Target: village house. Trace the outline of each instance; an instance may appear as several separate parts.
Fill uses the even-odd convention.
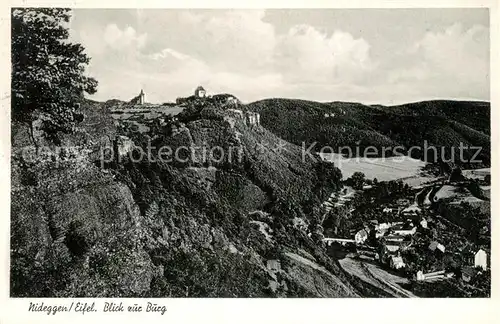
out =
[[[226,103],[227,104],[229,104],[233,105],[238,106],[238,99],[234,97],[230,96],[232,97],[227,98]]]
[[[428,227],[428,223],[426,219],[424,218],[422,218],[422,219],[419,224],[420,224],[421,227],[425,229],[429,228]]]
[[[389,266],[390,264],[390,267],[397,270],[405,267],[406,265],[404,262],[402,257],[400,256],[391,256]]]
[[[406,216],[410,216],[417,215],[421,212],[421,209],[416,205],[412,205],[408,207],[404,209],[403,209],[401,213]]]
[[[475,253],[474,258],[474,265],[475,267],[479,267],[486,271],[487,267],[487,253],[482,249],[480,249]]]
[[[368,235],[369,233],[365,230],[367,229],[363,229],[359,231],[355,234],[355,242],[358,244],[362,244],[368,239]]]
[[[400,245],[398,244],[386,244],[386,243],[382,245],[382,249],[381,253],[380,253],[383,258],[387,258],[389,254],[390,255],[391,255],[395,253],[400,250]]]
[[[281,268],[280,261],[275,259],[271,259],[273,260],[267,260],[266,266],[268,270],[275,272],[277,272],[281,270]]]
[[[416,232],[417,227],[413,227],[410,229],[406,229],[402,226],[398,226],[393,228],[392,229],[393,233],[395,234],[404,236],[409,235],[414,235]]]
[[[462,279],[462,280],[466,282],[470,282],[470,281],[476,274],[477,273],[475,269],[471,267],[465,267],[461,269]]]
[[[429,249],[430,250],[434,252],[434,251],[438,250],[443,253],[445,252],[445,248],[444,245],[441,244],[436,241],[432,241],[429,245],[428,247]]]
[[[391,227],[391,224],[389,223],[382,223],[375,226],[376,231],[377,230],[385,230]]]
[[[418,281],[429,280],[433,280],[442,279],[446,277],[448,278],[452,276],[452,274],[447,274],[446,275],[445,270],[440,270],[438,271],[437,271],[426,273],[424,275],[423,271],[418,271],[416,275],[417,282]]]
[[[488,226],[484,226],[480,229],[479,233],[482,235],[486,235],[488,234],[490,230]]]
[[[227,105],[238,106],[238,99],[232,95],[230,94],[216,94],[211,97],[214,102],[220,105]]]
[[[385,236],[384,239],[385,242],[402,242],[405,238],[405,236],[401,235],[392,234],[392,235]]]

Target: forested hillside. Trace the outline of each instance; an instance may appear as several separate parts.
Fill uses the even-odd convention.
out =
[[[443,148],[445,159],[451,159],[451,149],[455,148],[455,163],[474,168],[490,165],[490,104],[485,102],[445,101],[429,101],[397,106],[383,106],[379,105],[369,106],[356,103],[335,102],[325,103],[288,99],[267,99],[248,104],[249,109],[260,112],[262,116],[262,125],[287,140],[298,145],[304,143],[308,146],[317,141],[316,150],[324,146],[331,146],[338,153],[342,147],[350,147],[355,154],[357,147],[362,153],[367,146],[377,147],[378,156],[382,156],[383,148],[393,148],[401,144],[405,149],[397,152],[405,152],[414,145],[422,150],[413,149],[411,156],[423,160],[425,143],[438,149],[438,161],[441,157],[441,148]],[[460,143],[464,146],[477,146],[483,148],[476,159],[481,159],[482,163],[464,163],[458,160]],[[476,149],[464,150],[464,160],[473,159]],[[435,158],[431,151],[426,158],[426,162],[436,162]],[[391,154],[392,150],[386,150],[386,156]]]

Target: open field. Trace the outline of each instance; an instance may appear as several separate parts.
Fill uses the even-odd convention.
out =
[[[465,197],[468,195],[464,192],[460,192],[458,191],[458,187],[450,185],[443,185],[436,193],[434,199],[435,200],[437,201],[443,199],[458,198]]]
[[[333,153],[326,153],[321,156],[326,160],[332,162],[342,171],[343,178],[347,179],[355,172],[360,172],[364,173],[367,179],[372,179],[376,178],[380,181],[387,181],[400,179],[412,186],[417,186],[429,181],[433,180],[433,177],[424,175],[421,170],[426,164],[425,162],[405,156],[381,158],[366,158],[362,157],[356,158],[344,158],[341,154]]]
[[[485,200],[479,198],[474,196],[468,189],[463,187],[448,184],[440,187],[431,198],[431,191],[429,187],[423,188],[426,192],[426,197],[423,203],[424,204],[430,204],[430,201],[427,203],[429,197],[433,202],[437,202],[441,200],[445,200],[449,202],[448,203],[457,205],[463,202],[468,203],[474,207],[480,207],[482,212],[489,213],[490,211],[490,203],[487,199]],[[490,194],[491,186],[480,186],[483,190],[485,197],[489,198]]]
[[[463,176],[470,179],[484,179],[485,176],[491,174],[491,169],[489,168],[484,168],[480,169],[464,170],[463,169],[462,174]]]

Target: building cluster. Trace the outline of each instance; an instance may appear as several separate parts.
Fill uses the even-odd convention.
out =
[[[397,221],[378,222],[378,220],[371,220],[358,229],[351,232],[352,238],[325,238],[324,241],[329,245],[336,242],[342,245],[355,245],[357,254],[370,258],[390,267],[394,270],[400,270],[408,268],[405,262],[405,251],[417,244],[418,240],[415,236],[418,232],[428,230],[432,219],[425,217],[420,207],[416,204],[410,204],[409,199],[399,199],[395,203],[382,206],[381,212],[385,219],[392,219]],[[487,253],[482,249],[465,252],[460,254],[467,255],[466,266],[461,268],[459,274],[461,279],[468,282],[481,271],[487,270]],[[443,269],[426,273],[421,270],[414,275],[418,281],[434,281],[447,279],[455,276],[456,272],[447,272]],[[447,253],[445,245],[438,239],[434,239],[426,244],[426,251],[442,257]]]
[[[342,115],[345,115],[346,113],[344,109],[341,109],[337,112],[325,112],[324,114],[324,118],[330,118]]]
[[[466,255],[466,261],[468,265],[461,269],[461,277],[463,281],[468,282],[472,280],[479,273],[488,269],[488,255],[486,251],[480,248],[476,251],[472,250],[465,251]]]
[[[482,271],[486,271],[488,269],[487,260],[487,252],[480,248],[477,251],[468,253],[469,258],[465,261],[469,264],[461,268],[460,271],[461,279],[465,282],[469,282],[478,274]],[[416,273],[416,281],[434,281],[446,279],[453,277],[456,274],[452,272],[447,272],[444,270],[435,271],[427,273],[423,273],[421,270]],[[432,247],[441,251],[444,253],[444,248],[442,244],[440,249],[440,244],[436,244],[436,242],[431,242],[429,249]]]
[[[220,94],[208,95],[204,87],[198,86],[194,91],[193,95],[186,97],[180,97],[176,99],[176,104],[180,106],[187,106],[188,103],[193,102],[200,102],[202,103],[207,102],[212,103],[230,113],[231,116],[242,120],[244,124],[250,127],[256,126],[260,126],[260,114],[256,112],[250,111],[244,107],[236,97],[230,94]],[[128,102],[132,107],[137,107],[145,104],[145,92],[141,89],[140,94]],[[163,127],[166,122],[164,117],[160,117],[158,121]]]
[[[260,125],[260,113],[250,111],[242,107],[240,101],[234,96],[230,94],[223,94],[207,95],[206,90],[202,86],[198,86],[195,90],[193,96],[182,98],[177,98],[176,103],[181,106],[192,101],[201,100],[206,100],[211,102],[224,109],[230,113],[231,117],[237,118],[242,120],[244,124],[251,127]]]
[[[186,97],[180,97],[176,99],[176,105],[182,105],[194,101],[199,100],[203,100],[210,101],[220,106],[231,106],[237,108],[240,104],[239,100],[234,96],[230,94],[219,94],[209,95],[204,87],[198,86],[194,91],[193,95]]]

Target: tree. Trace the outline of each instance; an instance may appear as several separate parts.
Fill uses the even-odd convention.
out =
[[[85,67],[91,59],[84,53],[83,45],[69,42],[69,32],[67,27],[70,17],[70,9],[50,8],[17,8],[12,11],[12,46],[11,50],[12,70],[12,118],[16,121],[28,123],[31,129],[31,135],[33,136],[32,121],[41,120],[40,127],[49,138],[56,140],[58,131],[67,133],[72,132],[76,123],[82,119],[77,111],[85,93],[91,94],[95,93],[98,81],[85,75]]]
[[[361,172],[354,172],[353,174],[348,181],[352,186],[353,188],[357,190],[361,190],[365,181],[365,175]]]
[[[462,181],[464,180],[464,176],[462,175],[462,171],[460,167],[457,167],[453,168],[450,174],[449,181],[453,182],[456,181]]]
[[[339,189],[342,177],[341,171],[330,162],[319,160],[315,167],[318,178],[317,190],[322,198],[330,195],[332,191]]]

